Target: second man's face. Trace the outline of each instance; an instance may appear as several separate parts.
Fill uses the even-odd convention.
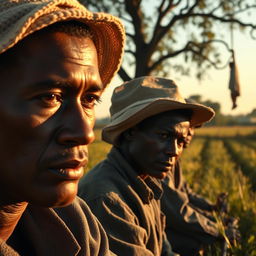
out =
[[[139,173],[142,176],[152,176],[161,179],[165,177],[168,171],[172,171],[174,167],[176,159],[181,153],[183,149],[183,145],[188,132],[188,129],[190,124],[187,118],[172,111],[173,112],[166,112],[152,117],[144,121],[142,126],[133,129],[131,139],[129,143],[129,155],[131,163]]]
[[[0,120],[1,125],[0,142],[1,168],[0,195],[6,195],[0,201],[4,200],[8,203],[12,203],[25,201],[42,206],[63,206],[72,202],[77,193],[78,180],[83,176],[83,167],[88,163],[88,154],[87,147],[94,139],[93,127],[95,119],[94,112],[94,105],[101,95],[103,88],[98,70],[97,53],[94,44],[90,38],[82,39],[59,32],[42,33],[28,40],[24,40],[15,51],[17,62],[14,66],[1,73]]]

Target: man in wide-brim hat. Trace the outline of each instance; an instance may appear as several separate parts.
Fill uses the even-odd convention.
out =
[[[118,18],[105,13],[92,13],[76,0],[0,0],[0,163],[0,255],[14,255],[81,256],[110,255],[107,237],[102,227],[83,200],[77,198],[78,183],[88,162],[88,146],[94,139],[93,127],[95,122],[94,105],[119,68],[123,53],[125,34],[123,26]]]
[[[185,102],[173,80],[157,77],[147,76],[135,79],[125,83],[114,90],[112,97],[112,105],[110,109],[111,121],[102,131],[103,140],[113,145],[111,150],[106,159],[101,162],[82,179],[79,185],[79,195],[85,199],[106,230],[110,244],[110,250],[119,255],[130,256],[141,255],[148,256],[173,255],[166,242],[164,230],[164,217],[161,213],[160,202],[162,191],[160,180],[164,178],[174,167],[175,159],[182,149],[191,123],[195,126],[210,120],[214,116],[214,112],[211,108],[198,104],[190,104]]]

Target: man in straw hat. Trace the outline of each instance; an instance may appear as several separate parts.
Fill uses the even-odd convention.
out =
[[[1,180],[0,185],[0,255],[68,255],[110,255],[107,237],[102,227],[84,202],[76,197],[78,182],[83,174],[83,167],[87,164],[88,158],[87,146],[94,140],[93,126],[94,122],[94,105],[119,68],[123,51],[125,33],[119,19],[107,14],[90,12],[75,0],[0,0],[0,131]]]
[[[102,131],[103,140],[113,145],[112,149],[105,160],[100,163],[83,178],[79,185],[79,194],[87,201],[93,212],[101,222],[108,235],[111,250],[118,255],[130,256],[137,255],[149,256],[172,255],[166,248],[164,228],[164,217],[161,213],[160,202],[162,191],[160,180],[164,178],[174,168],[175,160],[182,149],[190,124],[198,125],[211,119],[214,114],[213,109],[197,104],[187,104],[180,94],[176,85],[172,80],[150,76],[137,78],[118,87],[114,91],[112,96],[111,121]]]

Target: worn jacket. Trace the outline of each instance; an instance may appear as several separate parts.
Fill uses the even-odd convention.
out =
[[[92,211],[101,222],[108,235],[111,250],[118,255],[126,256],[157,256],[161,255],[164,232],[164,217],[161,212],[160,207],[160,199],[162,192],[161,184],[157,179],[149,177],[144,180],[140,178],[136,172],[114,146],[105,160],[99,164],[87,174],[81,181],[79,185],[79,194],[89,205]]]
[[[210,213],[213,209],[212,204],[205,199],[193,193],[186,183],[184,182],[180,165],[177,163],[173,173],[169,173],[166,179],[162,182],[164,192],[161,201],[162,210],[166,216],[166,233],[174,251],[186,256],[195,255],[203,245],[208,245],[214,242],[219,236],[219,232],[216,223]]]
[[[6,243],[0,240],[0,255],[7,256],[15,256],[19,255],[26,256],[94,256],[107,256],[112,255],[109,250],[107,237],[102,227],[96,218],[91,212],[89,208],[84,201],[77,197],[73,203],[66,207],[56,209],[39,207],[29,205],[25,211],[13,233]]]

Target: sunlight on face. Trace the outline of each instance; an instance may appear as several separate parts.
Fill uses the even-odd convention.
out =
[[[82,40],[76,37],[67,35],[61,32],[50,32],[42,34],[38,33],[37,37],[33,37],[21,42],[15,50],[17,61],[16,65],[1,73],[2,85],[0,99],[0,106],[1,132],[0,136],[1,148],[0,147],[2,181],[0,185],[0,194],[8,195],[7,201],[12,202],[26,201],[43,206],[61,206],[69,204],[76,197],[78,181],[83,176],[83,168],[88,162],[87,145],[94,140],[93,128],[95,119],[94,110],[95,103],[101,95],[103,88],[99,74],[96,49],[91,39],[87,38]]]
[[[188,132],[188,129],[190,124],[187,117],[176,113],[175,111],[170,111],[154,116],[143,121],[142,125],[138,125],[138,129],[134,129],[134,134],[129,145],[129,152],[131,161],[134,167],[138,170],[140,175],[147,176],[147,175],[162,179],[165,177],[167,172],[173,170],[176,159],[181,153],[183,149],[183,145]]]

